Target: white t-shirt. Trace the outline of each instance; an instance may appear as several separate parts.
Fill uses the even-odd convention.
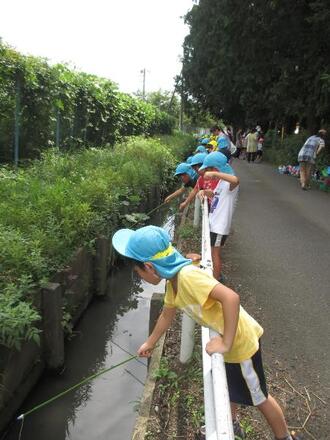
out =
[[[235,187],[231,192],[230,189],[230,183],[221,179],[214,191],[214,196],[212,200],[210,211],[209,221],[210,225],[210,231],[216,233],[216,234],[227,235],[230,233],[232,218],[236,204],[237,198],[238,196],[239,186]]]

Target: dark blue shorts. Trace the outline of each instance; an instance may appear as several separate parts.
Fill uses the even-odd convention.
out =
[[[262,362],[261,349],[259,348],[257,352],[249,359],[240,363],[225,363],[227,379],[230,401],[234,403],[252,406],[258,406],[266,400],[268,396],[267,386]]]

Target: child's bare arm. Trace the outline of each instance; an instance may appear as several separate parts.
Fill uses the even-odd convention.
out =
[[[208,171],[204,173],[204,179],[208,180],[209,179],[219,179],[224,180],[230,183],[230,190],[232,190],[239,185],[239,181],[238,177],[233,175],[216,171]]]
[[[185,207],[191,203],[191,202],[195,197],[199,189],[193,188],[191,192],[189,194],[185,201],[180,204],[179,209],[181,210],[185,208]]]
[[[182,194],[185,190],[185,189],[186,188],[182,187],[180,188],[165,198],[164,202],[167,203],[171,201],[173,199],[177,197]]]
[[[176,313],[176,308],[164,307],[163,311],[159,317],[155,326],[152,332],[146,341],[140,347],[137,352],[139,356],[146,357],[150,357],[153,349],[157,342],[163,334],[170,326]]]
[[[214,192],[210,189],[206,189],[204,190],[200,190],[198,193],[198,197],[199,197],[202,202],[203,200],[203,199],[208,197],[211,198],[214,196]]]
[[[239,315],[239,308],[240,302],[239,295],[232,290],[222,284],[218,284],[211,292],[209,296],[222,304],[224,319],[224,327],[223,336],[212,338],[207,345],[206,349],[209,354],[216,352],[225,353],[230,351],[235,337]]]

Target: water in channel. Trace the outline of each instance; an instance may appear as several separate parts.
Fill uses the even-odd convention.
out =
[[[154,292],[164,292],[164,284],[153,286],[139,280],[128,268],[121,268],[113,272],[108,284],[108,294],[104,299],[93,302],[85,313],[74,331],[74,337],[66,343],[66,368],[61,376],[44,375],[24,403],[20,411],[22,413],[93,374],[127,359],[130,355],[124,351],[134,354],[139,346],[144,341],[148,334],[150,298]],[[24,422],[21,440],[130,440],[147,372],[146,359],[130,360],[130,362],[101,376],[28,416]],[[162,224],[172,235],[174,224],[174,217],[169,215],[162,221],[161,214],[153,220],[153,224]],[[19,440],[20,422],[16,422],[6,436],[6,440]]]

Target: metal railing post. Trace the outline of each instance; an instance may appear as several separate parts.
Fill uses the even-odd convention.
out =
[[[194,346],[194,339],[195,321],[187,315],[183,314],[182,318],[181,331],[180,357],[179,358],[181,363],[185,364],[190,360],[193,352]]]
[[[194,213],[194,215],[193,226],[197,228],[199,225],[200,221],[201,205],[200,199],[197,195],[195,198]]]

